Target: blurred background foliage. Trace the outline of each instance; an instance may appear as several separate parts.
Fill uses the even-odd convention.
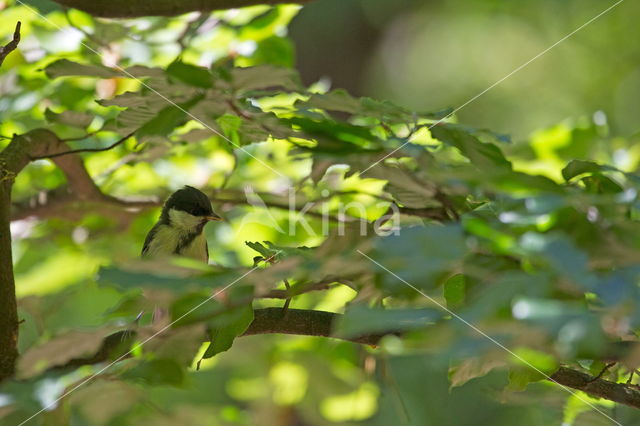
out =
[[[6,424],[16,424],[52,403],[33,424],[350,424],[464,425],[469,424],[611,424],[599,409],[623,424],[637,424],[640,415],[630,408],[567,391],[540,378],[566,363],[597,374],[610,341],[633,336],[639,325],[637,304],[640,269],[638,108],[637,30],[638,4],[625,3],[437,126],[445,108],[459,106],[601,11],[601,1],[542,1],[537,3],[484,1],[318,1],[305,6],[255,7],[171,18],[100,19],[47,2],[2,3],[1,39],[9,39],[15,21],[22,21],[22,41],[0,70],[0,146],[7,146],[10,136],[45,126],[75,147],[103,147],[136,129],[136,137],[107,152],[82,154],[88,171],[104,193],[130,200],[160,200],[186,183],[204,189],[227,221],[206,228],[213,266],[204,270],[190,263],[143,266],[136,262],[144,237],[157,218],[159,208],[138,209],[126,215],[85,205],[70,205],[50,218],[25,215],[12,223],[14,260],[21,319],[19,378],[0,388],[0,414]],[[296,295],[290,307],[346,313],[336,330],[345,337],[400,329],[404,337],[388,336],[375,348],[327,338],[266,335],[233,340],[253,318],[245,299],[277,287],[285,278],[300,287],[332,277],[330,290]],[[97,349],[104,336],[132,325],[142,309],[141,337],[154,306],[166,306],[174,319],[248,271],[258,253],[265,258],[278,252],[279,263],[258,268],[224,296],[245,303],[229,308],[219,300],[165,338],[150,343],[59,402],[55,400],[84,378],[100,371],[101,365],[59,370],[53,368]],[[18,175],[13,196],[19,206],[66,185],[66,176],[49,161],[39,159]],[[405,209],[440,209],[446,226],[411,213],[401,215],[399,235],[359,237],[356,219],[377,220],[394,202]],[[313,201],[311,211],[348,221],[346,236],[336,236],[336,220],[331,220],[329,239],[322,232],[326,225],[306,211],[307,227],[285,211],[293,192],[298,209]],[[436,308],[435,299],[513,350],[510,354]],[[234,341],[228,352],[202,343],[205,326]],[[282,306],[281,300],[254,299],[253,307]],[[628,370],[620,366],[606,377],[625,380]],[[356,248],[395,273],[391,275],[360,255]],[[183,107],[189,115],[171,109],[164,96]],[[183,268],[196,268],[201,275],[184,277]],[[376,160],[398,148],[388,160],[369,168]],[[244,241],[267,241],[275,244],[249,247]],[[320,247],[314,250],[288,250],[299,246]],[[401,279],[433,299],[424,298]]]
[[[616,2],[604,3],[597,0],[541,0],[536,2],[485,0],[469,2],[462,0],[363,0],[353,1],[327,0],[309,4],[291,23],[291,35],[297,48],[297,65],[307,83],[327,75],[338,87],[344,87],[354,94],[388,99],[416,110],[428,110],[461,105],[594,17]],[[634,135],[638,130],[640,78],[637,65],[639,52],[634,41],[638,38],[637,18],[640,13],[639,6],[625,2],[591,24],[586,31],[580,31],[460,111],[460,120],[468,124],[511,134],[518,141],[525,141],[532,132],[554,125],[566,118],[592,117],[595,112],[602,111],[606,117],[605,122],[619,135]]]

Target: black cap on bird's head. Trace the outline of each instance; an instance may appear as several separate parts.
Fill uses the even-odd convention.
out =
[[[170,210],[175,210],[185,212],[193,216],[202,217],[203,220],[208,221],[212,220],[221,222],[222,218],[213,211],[210,200],[202,191],[190,186],[184,186],[183,188],[175,192],[168,198],[163,207],[161,218],[168,220]]]

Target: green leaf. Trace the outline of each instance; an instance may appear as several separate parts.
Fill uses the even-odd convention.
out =
[[[229,300],[233,300],[234,304],[242,304],[239,306],[227,306],[216,299],[211,293],[210,288],[184,294],[174,301],[170,308],[171,317],[175,326],[184,326],[200,322],[204,322],[214,328],[220,328],[225,327],[236,322],[246,314],[245,310],[248,306],[244,304],[253,299],[253,287],[247,286],[235,285],[225,290],[225,297]]]
[[[72,331],[62,334],[51,339],[42,344],[30,349],[19,358],[17,368],[17,376],[22,379],[33,377],[52,367],[64,365],[72,359],[84,357],[97,353],[105,337],[113,333],[116,329],[112,327],[106,327],[97,330],[89,331]]]
[[[224,326],[214,328],[211,332],[211,341],[203,356],[203,359],[210,358],[221,352],[228,350],[232,345],[235,338],[245,332],[254,319],[254,312],[250,304],[236,310],[237,312],[236,319]]]
[[[132,107],[140,107],[146,105],[148,99],[140,92],[132,92],[128,91],[118,95],[110,99],[102,99],[97,101],[97,103],[103,106],[107,106]]]
[[[181,82],[192,86],[206,89],[212,87],[213,83],[213,75],[205,68],[185,63],[179,60],[170,64],[167,69],[167,74],[171,77]]]
[[[277,252],[266,247],[261,243],[259,242],[252,242],[246,241],[245,244],[252,249],[256,251],[260,254],[266,259],[271,257],[275,255]],[[266,241],[263,243],[269,244],[271,244],[270,243]]]
[[[168,385],[179,386],[184,382],[185,372],[179,363],[172,359],[164,359],[160,358],[142,362],[134,367],[126,371],[122,374],[122,378],[126,380],[137,381],[142,381],[150,385]]]
[[[600,165],[596,163],[591,161],[577,160],[572,160],[565,167],[562,171],[562,175],[564,179],[568,182],[575,177],[583,174],[587,174],[600,173],[604,171],[615,171],[616,169],[609,167]]]
[[[97,280],[99,284],[115,285],[123,289],[137,289],[145,287],[175,291],[183,291],[189,288],[214,288],[221,285],[226,285],[236,277],[233,271],[223,270],[213,271],[207,274],[200,274],[195,270],[171,270],[174,272],[151,272],[144,270],[130,270],[111,266],[107,267],[102,267],[98,272],[98,276]]]
[[[196,292],[188,293],[182,295],[171,304],[170,311],[172,322],[176,327],[188,325],[203,321],[207,321],[216,315],[224,312],[225,308],[221,303],[211,296],[209,292],[204,290]]]
[[[262,65],[258,66],[245,68],[232,68],[231,73],[232,85],[237,91],[242,92],[250,91],[258,89],[266,89],[279,87],[291,91],[301,89],[298,75],[296,71],[288,68],[281,68],[270,65]]]
[[[216,121],[222,130],[224,135],[232,139],[234,143],[238,143],[239,139],[238,131],[242,125],[242,119],[235,115],[225,114],[220,117],[216,119]]]
[[[163,108],[155,117],[148,121],[141,127],[137,133],[137,137],[141,139],[147,136],[151,136],[158,135],[166,137],[172,133],[174,129],[188,120],[187,112],[189,108],[198,103],[202,96],[197,96],[187,102],[177,106],[173,105]]]
[[[172,327],[171,332],[166,334],[160,339],[152,339],[147,341],[142,348],[145,353],[151,353],[153,357],[170,359],[187,368],[191,366],[195,357],[199,352],[207,335],[206,330],[206,324],[201,323],[192,325],[177,327]]]
[[[140,407],[147,396],[144,391],[138,386],[119,380],[114,376],[107,380],[91,380],[84,386],[79,387],[69,398],[68,403],[71,407],[73,424],[86,425],[112,425],[118,423],[117,419],[121,418],[135,407]]]
[[[442,274],[451,273],[455,265],[463,260],[467,250],[465,238],[460,227],[456,225],[429,225],[402,228],[398,234],[376,239],[376,248],[371,257],[406,281],[419,288],[429,289],[435,287]],[[372,264],[372,269],[380,275],[380,282],[386,289],[415,294],[415,291],[393,275]]]
[[[297,101],[295,106],[299,108],[303,107],[308,108],[315,108],[333,111],[345,112],[351,114],[357,113],[361,107],[359,100],[353,97],[344,90],[340,89],[323,94],[312,94],[307,101]]]
[[[532,349],[527,347],[517,347],[512,350],[513,355],[511,360],[516,364],[524,367],[532,369],[543,375],[549,373],[549,374],[553,372],[558,368],[558,364],[556,360],[553,356],[541,351]]]
[[[527,386],[531,383],[535,382],[540,381],[546,378],[545,374],[543,374],[533,369],[524,367],[518,368],[513,368],[509,370],[508,378],[509,382],[506,388],[508,390],[517,392],[526,390]]]
[[[347,309],[343,317],[340,318],[336,325],[335,331],[336,335],[348,338],[362,336],[368,334],[373,334],[389,332],[400,332],[417,329],[424,328],[431,324],[442,316],[440,312],[434,309],[393,309],[371,308],[361,305],[355,305]]]
[[[622,192],[624,189],[617,183],[612,179],[606,176],[602,175],[594,175],[590,176],[585,176],[582,180],[588,192],[596,194],[613,194]]]
[[[504,360],[491,355],[485,355],[481,357],[473,357],[465,359],[459,363],[450,367],[448,372],[450,387],[450,389],[461,386],[468,382],[470,380],[484,376],[494,369],[502,367],[506,364]]]
[[[445,123],[440,123],[430,129],[431,134],[437,139],[445,143],[455,147],[478,168],[493,171],[495,167],[511,170],[511,164],[504,156],[499,148],[495,144],[481,142],[477,137],[472,134],[470,130],[462,126]]]
[[[463,274],[456,274],[448,279],[445,283],[443,291],[445,300],[446,300],[447,307],[451,309],[456,308],[462,305],[465,299],[466,279]]]
[[[268,64],[281,67],[292,67],[294,64],[294,47],[292,42],[287,38],[276,36],[272,36],[264,39],[259,42],[256,50],[251,57],[251,61],[255,64]]]
[[[435,185],[431,183],[422,181],[413,173],[400,165],[379,163],[362,174],[364,177],[368,177],[389,181],[385,189],[392,194],[398,203],[406,207],[415,208],[421,208],[438,204],[434,199],[436,192]]]
[[[347,153],[360,151],[369,145],[380,145],[381,141],[371,133],[368,128],[347,123],[339,122],[330,119],[322,120],[313,120],[301,117],[295,117],[291,118],[282,118],[281,122],[299,129],[310,137],[318,139],[318,146],[313,148],[313,152]]]
[[[45,111],[45,116],[47,120],[52,123],[56,123],[65,125],[73,127],[85,129],[91,124],[94,119],[94,115],[89,113],[83,112],[79,112],[67,110],[60,113],[56,113],[47,108]]]
[[[247,246],[261,254],[264,260],[270,259],[276,261],[282,260],[283,258],[293,256],[303,256],[308,257],[314,250],[306,246],[294,247],[285,247],[276,245],[269,241],[257,242],[244,241]]]
[[[44,68],[46,74],[50,79],[67,76],[80,76],[102,78],[106,79],[118,77],[125,78],[157,77],[163,75],[163,71],[158,68],[154,68],[138,65],[121,70],[116,68],[111,68],[101,65],[94,65],[82,64],[65,59],[61,59],[51,63]]]
[[[89,65],[77,63],[66,59],[60,59],[46,66],[44,70],[47,76],[52,79],[64,76],[85,76],[105,78],[121,77],[125,75],[113,69],[100,65]]]

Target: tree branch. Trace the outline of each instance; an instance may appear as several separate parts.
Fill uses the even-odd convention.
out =
[[[32,217],[42,219],[53,217],[58,217],[76,221],[88,212],[93,212],[105,214],[105,207],[110,217],[117,219],[119,223],[126,225],[140,209],[162,206],[162,197],[152,200],[121,199],[101,193],[97,196],[80,199],[69,192],[66,187],[62,187],[40,193],[30,199],[13,202],[11,220],[21,220]],[[284,210],[304,211],[305,215],[322,219],[325,218],[334,223],[346,222],[358,219],[349,217],[345,218],[339,218],[332,216],[326,216],[320,212],[312,210],[304,210],[305,206],[293,205],[269,199],[273,194],[258,194],[266,207]],[[210,194],[210,198],[214,203],[249,206],[253,205],[242,192],[230,189]],[[425,218],[442,221],[449,221],[450,219],[442,209],[435,208],[416,209],[412,208],[398,207],[400,214]],[[319,200],[313,200],[309,202],[316,202]],[[51,158],[44,155],[43,158]]]
[[[102,193],[87,171],[81,158],[69,151],[67,144],[47,129],[35,129],[22,135],[16,135],[0,154],[0,313],[0,381],[12,375],[18,354],[17,350],[18,324],[12,256],[10,226],[12,215],[11,189],[16,176],[29,162],[35,159],[55,157],[51,160],[62,170],[67,179],[67,186],[56,191],[58,199],[66,201],[65,206],[69,206],[69,202],[88,202],[107,203],[118,208],[113,208],[114,218],[122,211],[122,201]]]
[[[393,334],[397,336],[398,332],[390,331],[386,333],[365,335],[350,338],[346,338],[334,335],[333,328],[336,322],[342,315],[324,311],[289,309],[285,317],[281,308],[254,309],[254,319],[248,328],[240,337],[264,334],[281,334],[335,338],[361,344],[372,345],[377,345],[383,336]],[[640,408],[640,390],[634,386],[621,383],[616,383],[599,378],[595,379],[587,373],[563,366],[550,376],[550,380],[558,384],[574,389],[583,391],[593,396],[609,400],[636,408]],[[97,353],[84,358],[73,359],[63,366],[55,366],[52,370],[71,368],[103,362],[116,359],[123,359],[127,357],[128,349],[123,347],[123,342],[133,343],[136,331],[122,331],[106,337]]]
[[[283,316],[283,312],[282,308],[277,307],[275,308],[254,309],[254,319],[250,326],[241,336],[247,336],[263,334],[282,334],[312,336],[326,337],[330,337],[362,344],[373,345],[377,345],[381,339],[386,334],[377,334],[367,335],[351,338],[346,338],[334,335],[332,331],[336,321],[342,315],[323,311],[292,309],[287,310],[286,316]]]
[[[296,3],[301,4],[309,2],[311,0],[156,0],[152,1],[146,0],[96,0],[92,1],[80,0],[55,0],[60,5],[75,8],[96,17],[121,18],[131,18],[149,16],[175,16],[195,11],[208,12],[215,10],[232,9],[261,4],[275,5]]]
[[[0,47],[0,67],[4,60],[9,53],[16,49],[20,41],[20,35],[21,23],[22,22],[18,21],[13,35],[13,39],[3,47]]]
[[[640,391],[635,386],[622,383],[617,383],[599,378],[595,380],[592,376],[586,373],[566,367],[560,367],[556,372],[551,375],[551,380],[567,387],[583,391],[589,395],[602,398],[636,408],[640,408]]]
[[[56,146],[61,143],[57,136],[51,132],[43,129],[37,129],[20,136],[15,136],[9,144],[0,154],[0,313],[0,381],[13,375],[18,354],[17,348],[18,330],[18,322],[14,280],[10,226],[11,214],[11,191],[16,175],[30,162],[30,155],[45,153],[49,146]],[[74,168],[74,164],[65,161],[64,167]]]
[[[123,137],[118,140],[110,145],[106,147],[100,148],[83,148],[72,150],[68,150],[46,155],[39,156],[35,156],[31,158],[32,160],[45,159],[51,159],[62,156],[86,152],[101,152],[110,150],[126,141],[128,139],[132,137],[135,133],[135,131]]]

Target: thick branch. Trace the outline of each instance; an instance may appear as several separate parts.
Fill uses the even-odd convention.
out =
[[[271,5],[297,3],[306,3],[311,0],[156,0],[152,1],[146,0],[95,0],[91,1],[81,0],[54,0],[64,6],[78,9],[96,17],[123,18],[131,18],[149,16],[175,16],[195,11],[204,12],[209,12],[214,10],[231,9],[261,4]]]
[[[29,162],[35,159],[47,157],[57,153],[69,151],[69,147],[52,132],[45,129],[36,129],[22,135],[16,135],[9,144],[0,154],[0,313],[0,380],[12,375],[17,355],[18,322],[13,271],[10,228],[11,214],[11,190],[15,178]],[[101,192],[87,171],[81,158],[73,154],[55,157],[51,160],[62,170],[67,179],[67,186],[57,191],[58,199],[72,200],[83,202],[108,202],[116,205],[120,201]],[[123,210],[120,205],[118,210]]]
[[[13,374],[17,357],[18,322],[13,269],[10,227],[11,205],[11,192],[15,176],[30,162],[30,155],[44,153],[49,145],[57,145],[60,141],[53,133],[42,129],[38,129],[21,136],[16,136],[0,154],[0,314],[0,381]],[[73,167],[73,164],[66,162],[64,167]]]
[[[13,35],[13,39],[3,47],[0,47],[0,67],[4,60],[9,53],[16,49],[19,43],[20,39],[20,33],[21,23],[22,22],[18,21]]]
[[[249,336],[263,334],[282,334],[338,338],[360,344],[377,345],[385,334],[375,334],[346,338],[334,335],[333,330],[334,325],[341,315],[329,312],[309,310],[290,309],[284,314],[282,308],[266,308],[254,310],[254,320],[242,336]],[[551,377],[551,381],[570,388],[583,391],[595,397],[599,397],[640,409],[640,391],[632,385],[611,382],[601,378],[595,379],[586,373],[566,367],[560,367]],[[118,358],[123,359],[127,357],[127,350],[122,348],[122,341],[134,341],[135,331],[121,331],[106,338],[97,353],[85,358],[73,359],[64,366],[53,367],[54,369],[67,368],[76,368],[80,366],[98,363]],[[390,330],[387,334],[398,334]]]
[[[338,336],[334,336],[332,331],[336,320],[342,315],[323,311],[288,309],[284,316],[282,308],[265,308],[254,310],[254,320],[242,336],[246,336],[262,334],[283,334],[313,336],[328,337],[333,337],[357,343],[372,345],[376,345],[385,334],[379,334],[367,335],[351,338],[345,338]]]
[[[68,220],[77,220],[88,212],[106,214],[124,224],[128,223],[140,209],[145,208],[158,207],[162,205],[161,197],[155,200],[139,200],[119,199],[101,193],[99,196],[80,199],[63,187],[41,193],[31,199],[14,202],[12,210],[11,220],[20,220],[32,217],[42,219],[54,217],[64,218]],[[257,194],[261,199],[265,207],[302,212],[307,216],[327,219],[332,222],[347,222],[357,220],[356,218],[327,216],[320,212],[308,209],[303,205],[291,205],[274,200],[270,200],[271,194]],[[255,205],[242,192],[233,190],[218,191],[210,197],[215,204],[245,205],[250,206]],[[404,207],[399,209],[401,214],[426,218],[443,221],[450,220],[440,209],[413,209]]]
[[[617,383],[605,380],[600,378],[596,380],[589,374],[566,367],[560,367],[551,377],[552,381],[573,389],[580,390],[592,396],[599,397],[636,408],[640,408],[640,391],[632,386],[621,383]]]

